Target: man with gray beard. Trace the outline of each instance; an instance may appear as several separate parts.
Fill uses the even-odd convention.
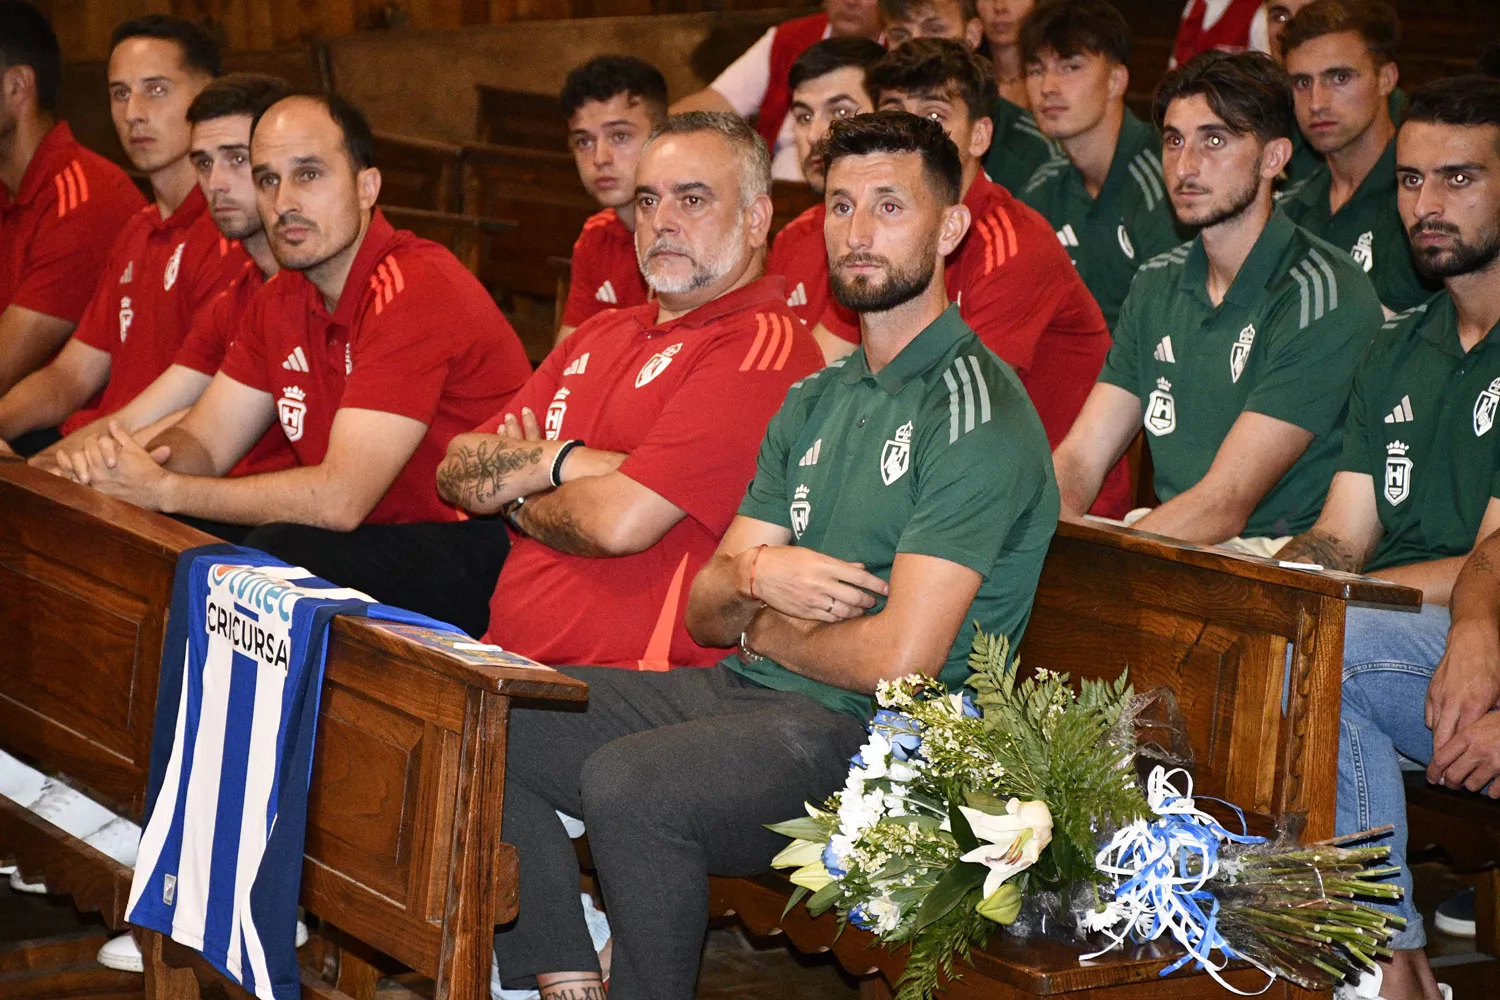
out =
[[[791,384],[822,365],[821,352],[787,306],[783,278],[762,276],[771,214],[769,160],[763,140],[736,115],[694,112],[670,117],[649,138],[636,170],[636,256],[654,301],[592,316],[555,349],[508,406],[474,432],[453,438],[437,478],[442,497],[474,515],[503,514],[517,533],[491,600],[487,640],[549,664],[585,663],[637,669],[711,665],[723,655],[691,639],[682,621],[688,585],[716,548],[752,475],[759,441]]]

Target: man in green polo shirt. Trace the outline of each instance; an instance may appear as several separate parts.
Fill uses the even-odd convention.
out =
[[[1474,549],[1500,527],[1500,256],[1500,81],[1478,76],[1439,81],[1414,91],[1397,140],[1398,205],[1422,274],[1443,281],[1444,290],[1383,326],[1362,362],[1351,393],[1342,462],[1316,526],[1287,545],[1280,558],[1372,575],[1421,589],[1425,603],[1419,615],[1350,607],[1346,621],[1337,820],[1340,835],[1393,824],[1392,857],[1407,895],[1390,908],[1407,918],[1377,993],[1391,1000],[1437,997],[1438,989],[1423,952],[1424,922],[1411,900],[1411,878],[1405,867],[1406,819],[1400,755],[1429,764],[1428,780],[1500,796],[1491,762],[1500,739],[1500,635],[1495,626],[1493,541]],[[1441,928],[1447,901],[1437,909]]]
[[[1140,264],[1182,243],[1192,233],[1176,225],[1162,172],[1160,139],[1154,129],[1131,113],[1123,101],[1129,84],[1130,28],[1123,15],[1107,0],[1056,0],[1035,10],[1022,25],[1020,44],[1037,125],[1062,147],[1067,157],[1042,166],[1017,194],[1049,220],[1112,329]]]
[[[1164,135],[1164,171],[1177,220],[1202,228],[1196,240],[1144,263],[1121,310],[1107,362],[1075,425],[1053,456],[1066,517],[1077,518],[1090,507],[1103,476],[1144,425],[1161,505],[1134,523],[1140,529],[1204,544],[1229,542],[1261,555],[1314,522],[1336,465],[1350,377],[1359,354],[1383,318],[1369,278],[1350,258],[1306,233],[1274,209],[1270,188],[1289,155],[1293,115],[1289,82],[1280,67],[1263,54],[1208,52],[1168,75],[1157,92],[1154,113]]]
[[[604,996],[578,902],[576,856],[554,809],[584,819],[614,928],[610,1000],[692,1000],[708,913],[708,875],[764,872],[783,841],[764,828],[841,787],[880,681],[920,673],[960,686],[975,625],[1019,642],[1059,511],[1043,427],[1016,376],[982,345],[947,302],[942,260],[959,245],[971,220],[960,199],[962,168],[958,150],[938,123],[900,111],[849,118],[832,126],[824,150],[833,293],[861,318],[862,348],[793,387],[763,439],[755,479],[716,553],[692,582],[684,618],[698,643],[740,649],[712,668],[659,671],[563,667],[590,686],[588,706],[581,713],[517,709],[510,714],[503,837],[518,850],[525,915],[496,935],[497,970],[506,985],[538,984],[542,1000]]]
[[[1390,314],[1410,308],[1430,297],[1437,289],[1418,276],[1396,206],[1395,132],[1388,101],[1398,81],[1394,56],[1400,28],[1394,10],[1381,0],[1317,0],[1292,17],[1282,37],[1284,63],[1291,78],[1300,130],[1310,145],[1326,158],[1324,166],[1286,193],[1280,204],[1290,218],[1300,226],[1351,254],[1371,277],[1381,301]]]

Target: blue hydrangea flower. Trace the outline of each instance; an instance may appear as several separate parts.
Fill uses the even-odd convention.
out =
[[[839,866],[837,857],[830,839],[821,856],[821,860],[828,873],[835,878],[840,878],[846,874],[846,870]]]
[[[967,717],[972,718],[977,718],[982,717],[982,712],[975,703],[969,692],[964,691],[961,698],[963,714]]]
[[[873,930],[875,925],[873,920],[869,916],[863,904],[854,907],[849,914],[849,922],[853,924],[857,927],[864,930]]]
[[[920,734],[921,726],[919,722],[906,714],[888,709],[879,709],[871,722],[871,730],[879,732],[891,745],[893,757],[900,761],[908,761],[916,753],[922,742]]]

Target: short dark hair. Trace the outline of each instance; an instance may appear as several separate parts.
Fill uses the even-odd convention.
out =
[[[1409,93],[1404,116],[1404,123],[1417,122],[1462,127],[1500,126],[1500,80],[1481,74],[1440,79],[1417,88]]]
[[[1394,61],[1400,42],[1399,20],[1395,9],[1383,0],[1316,0],[1295,14],[1285,26],[1280,42],[1283,57],[1305,43],[1324,36],[1347,32],[1358,33],[1378,66]]]
[[[883,94],[892,91],[911,93],[946,93],[961,97],[972,119],[989,116],[998,97],[998,91],[989,61],[971,50],[967,44],[953,39],[919,38],[906,43],[889,52],[868,71],[867,79],[872,98],[878,106]]]
[[[45,16],[26,0],[0,0],[0,70],[21,66],[29,66],[33,69],[38,109],[49,114],[56,111],[61,79],[61,56],[58,40]]]
[[[904,111],[888,110],[858,115],[833,123],[820,148],[825,170],[831,173],[832,166],[839,158],[884,153],[916,153],[921,157],[925,175],[934,190],[946,205],[956,204],[960,198],[962,183],[962,162],[956,145],[939,123]]]
[[[1129,65],[1133,37],[1129,24],[1117,8],[1106,0],[1053,0],[1035,7],[1023,21],[1018,40],[1023,62],[1036,60],[1042,51],[1049,50],[1066,59],[1085,53],[1101,55],[1121,65]]]
[[[345,98],[335,93],[312,90],[291,90],[276,100],[265,104],[255,113],[252,125],[252,135],[266,113],[279,103],[292,98],[302,98],[311,100],[323,106],[332,120],[341,130],[347,155],[356,170],[363,170],[374,166],[374,143],[372,131],[364,114],[353,104]]]
[[[922,11],[936,6],[941,0],[878,0],[878,7],[883,17],[888,20],[909,20]],[[952,0],[957,3],[965,23],[978,17],[977,0]]]
[[[269,75],[252,73],[232,73],[217,79],[200,92],[190,105],[187,112],[187,120],[191,124],[237,115],[247,115],[254,119],[265,108],[291,93],[293,88],[285,79]]]
[[[1162,128],[1169,105],[1178,99],[1202,94],[1213,112],[1236,134],[1254,134],[1263,141],[1292,137],[1296,128],[1294,104],[1289,77],[1279,63],[1266,54],[1257,52],[1231,53],[1213,50],[1203,53],[1167,75],[1157,89],[1153,103],[1153,118],[1158,128]]]
[[[222,72],[221,55],[218,43],[206,28],[198,22],[168,14],[149,14],[125,21],[116,28],[111,37],[111,49],[129,39],[141,37],[168,40],[177,43],[181,51],[182,62],[187,67],[217,78]]]
[[[886,50],[878,43],[870,39],[859,37],[836,37],[822,40],[809,47],[792,63],[788,75],[789,88],[794,91],[804,83],[842,69],[858,67],[866,72],[886,54]]]
[[[656,67],[636,57],[625,55],[602,55],[570,70],[560,94],[560,100],[565,116],[570,117],[589,101],[607,101],[622,93],[639,98],[651,106],[653,119],[664,118],[668,102],[668,89],[663,75]]]

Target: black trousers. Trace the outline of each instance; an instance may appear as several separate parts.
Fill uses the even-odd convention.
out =
[[[35,430],[19,436],[8,443],[12,450],[19,456],[23,458],[29,458],[48,447],[60,441],[62,436],[58,427]]]
[[[475,638],[483,635],[489,624],[489,603],[509,548],[509,539],[503,522],[474,519],[462,522],[397,525],[363,525],[347,533],[287,523],[275,523],[256,528],[241,539],[228,539],[266,552],[339,585],[359,590],[384,603],[421,613],[456,626]]]
[[[744,876],[764,872],[787,840],[762,825],[802,816],[804,801],[819,803],[843,785],[849,758],[862,744],[866,730],[858,719],[831,711],[803,695],[774,691],[751,683],[724,667],[647,672],[595,667],[569,667],[562,671],[590,684],[589,702],[583,711],[513,708],[510,719],[502,838],[518,849],[521,913],[494,938],[499,976],[507,989],[533,986],[536,974],[599,970],[578,900],[579,873],[576,854],[555,810],[584,819],[614,936],[609,1000],[693,1000],[708,916],[708,875]]]

